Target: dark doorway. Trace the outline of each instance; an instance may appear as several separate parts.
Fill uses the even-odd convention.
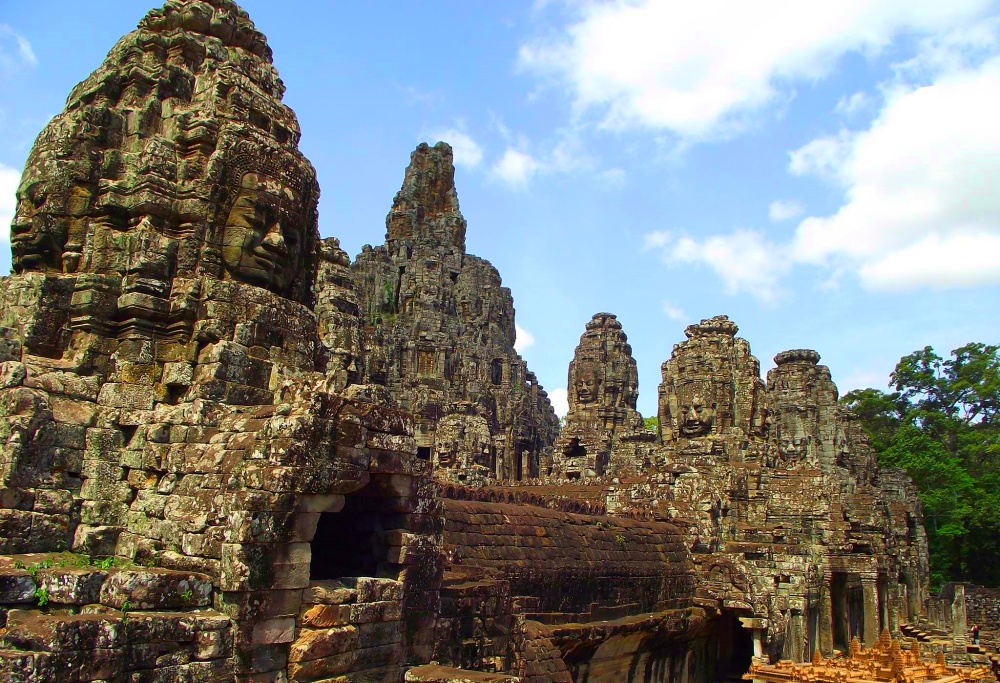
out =
[[[748,629],[744,628],[737,615],[724,609],[717,623],[715,631],[717,666],[716,674],[712,680],[717,681],[742,681],[742,675],[748,671],[753,659],[753,643],[752,632]]]
[[[587,450],[580,442],[578,438],[573,438],[564,451],[564,459],[567,478],[579,478],[587,467]]]
[[[831,594],[833,617],[833,632],[834,648],[848,653],[850,642],[853,637],[863,638],[864,628],[864,594],[859,575],[855,573],[839,572],[833,572],[831,587]]]
[[[310,579],[314,581],[335,579],[347,577],[375,577],[384,575],[388,549],[385,539],[387,514],[384,509],[387,500],[383,495],[378,477],[374,476],[369,484],[353,494],[347,495],[344,507],[341,512],[322,513],[311,546]]]

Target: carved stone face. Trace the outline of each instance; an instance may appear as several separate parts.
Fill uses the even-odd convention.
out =
[[[587,404],[595,402],[598,397],[599,382],[595,374],[591,372],[585,372],[577,381],[576,391],[578,401],[582,404]]]
[[[254,173],[246,173],[243,178],[224,227],[222,253],[224,266],[230,277],[280,293],[286,290],[297,272],[300,259],[305,221],[302,202],[293,190],[270,178]]]
[[[700,395],[694,395],[690,401],[680,405],[679,428],[682,435],[689,438],[706,435],[710,432],[714,423],[716,409],[714,403],[708,403]]]
[[[792,462],[806,459],[808,455],[809,439],[807,436],[790,434],[782,434],[778,440],[778,451],[783,460]]]
[[[11,226],[12,263],[16,272],[31,271],[63,271],[62,257],[71,223],[75,219],[82,219],[87,209],[90,194],[81,187],[74,187],[68,191],[43,178],[24,181],[17,191],[17,207]]]

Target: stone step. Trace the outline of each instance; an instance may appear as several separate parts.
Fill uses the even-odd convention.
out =
[[[2,647],[14,650],[34,652],[48,652],[110,650],[123,648],[128,644],[161,642],[180,643],[194,642],[199,632],[219,631],[228,628],[232,622],[227,616],[213,610],[203,610],[183,612],[131,612],[126,615],[117,611],[77,614],[48,614],[33,610],[12,610],[8,613],[7,628],[2,640]]]

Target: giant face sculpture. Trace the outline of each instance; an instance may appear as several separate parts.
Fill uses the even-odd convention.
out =
[[[705,400],[700,394],[695,393],[687,400],[681,402],[678,424],[681,435],[688,438],[692,438],[706,435],[711,432],[714,423],[716,411],[716,404]]]
[[[11,225],[11,243],[13,266],[18,273],[27,270],[61,270],[61,253],[66,240],[65,226],[60,224],[46,209],[51,195],[46,182],[40,180],[23,183],[17,192],[17,206],[15,215]]]
[[[223,232],[222,257],[225,268],[230,277],[280,293],[287,291],[298,269],[302,248],[301,241],[305,229],[304,206],[298,194],[286,185],[265,175],[251,172],[244,174],[226,220]]]
[[[598,398],[600,383],[596,373],[591,369],[584,371],[577,380],[576,389],[577,399],[580,404],[588,404],[596,402]]]
[[[76,267],[76,262],[64,264],[64,253],[68,239],[72,235],[74,241],[78,242],[83,238],[79,233],[84,228],[92,194],[84,186],[56,178],[47,178],[34,173],[29,167],[17,192],[17,206],[11,226],[12,264],[16,272],[32,271],[71,272]]]

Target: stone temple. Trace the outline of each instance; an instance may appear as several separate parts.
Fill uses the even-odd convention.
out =
[[[545,392],[514,349],[514,299],[492,264],[465,251],[466,222],[459,210],[451,151],[445,143],[415,149],[387,218],[385,242],[351,259],[334,238],[319,239],[316,172],[299,150],[300,131],[263,35],[233,0],[170,0],[119,42],[39,135],[24,169],[11,233],[14,273],[0,280],[0,679],[7,681],[251,683],[412,681],[653,682],[701,683],[742,675],[753,662],[808,661],[909,628],[928,613],[926,541],[916,489],[901,471],[880,470],[857,422],[837,402],[837,390],[816,351],[784,351],[766,379],[735,323],[722,315],[691,326],[662,368],[657,430],[645,428],[636,407],[638,370],[621,323],[609,312],[588,321],[569,369],[570,411],[561,430]]]

